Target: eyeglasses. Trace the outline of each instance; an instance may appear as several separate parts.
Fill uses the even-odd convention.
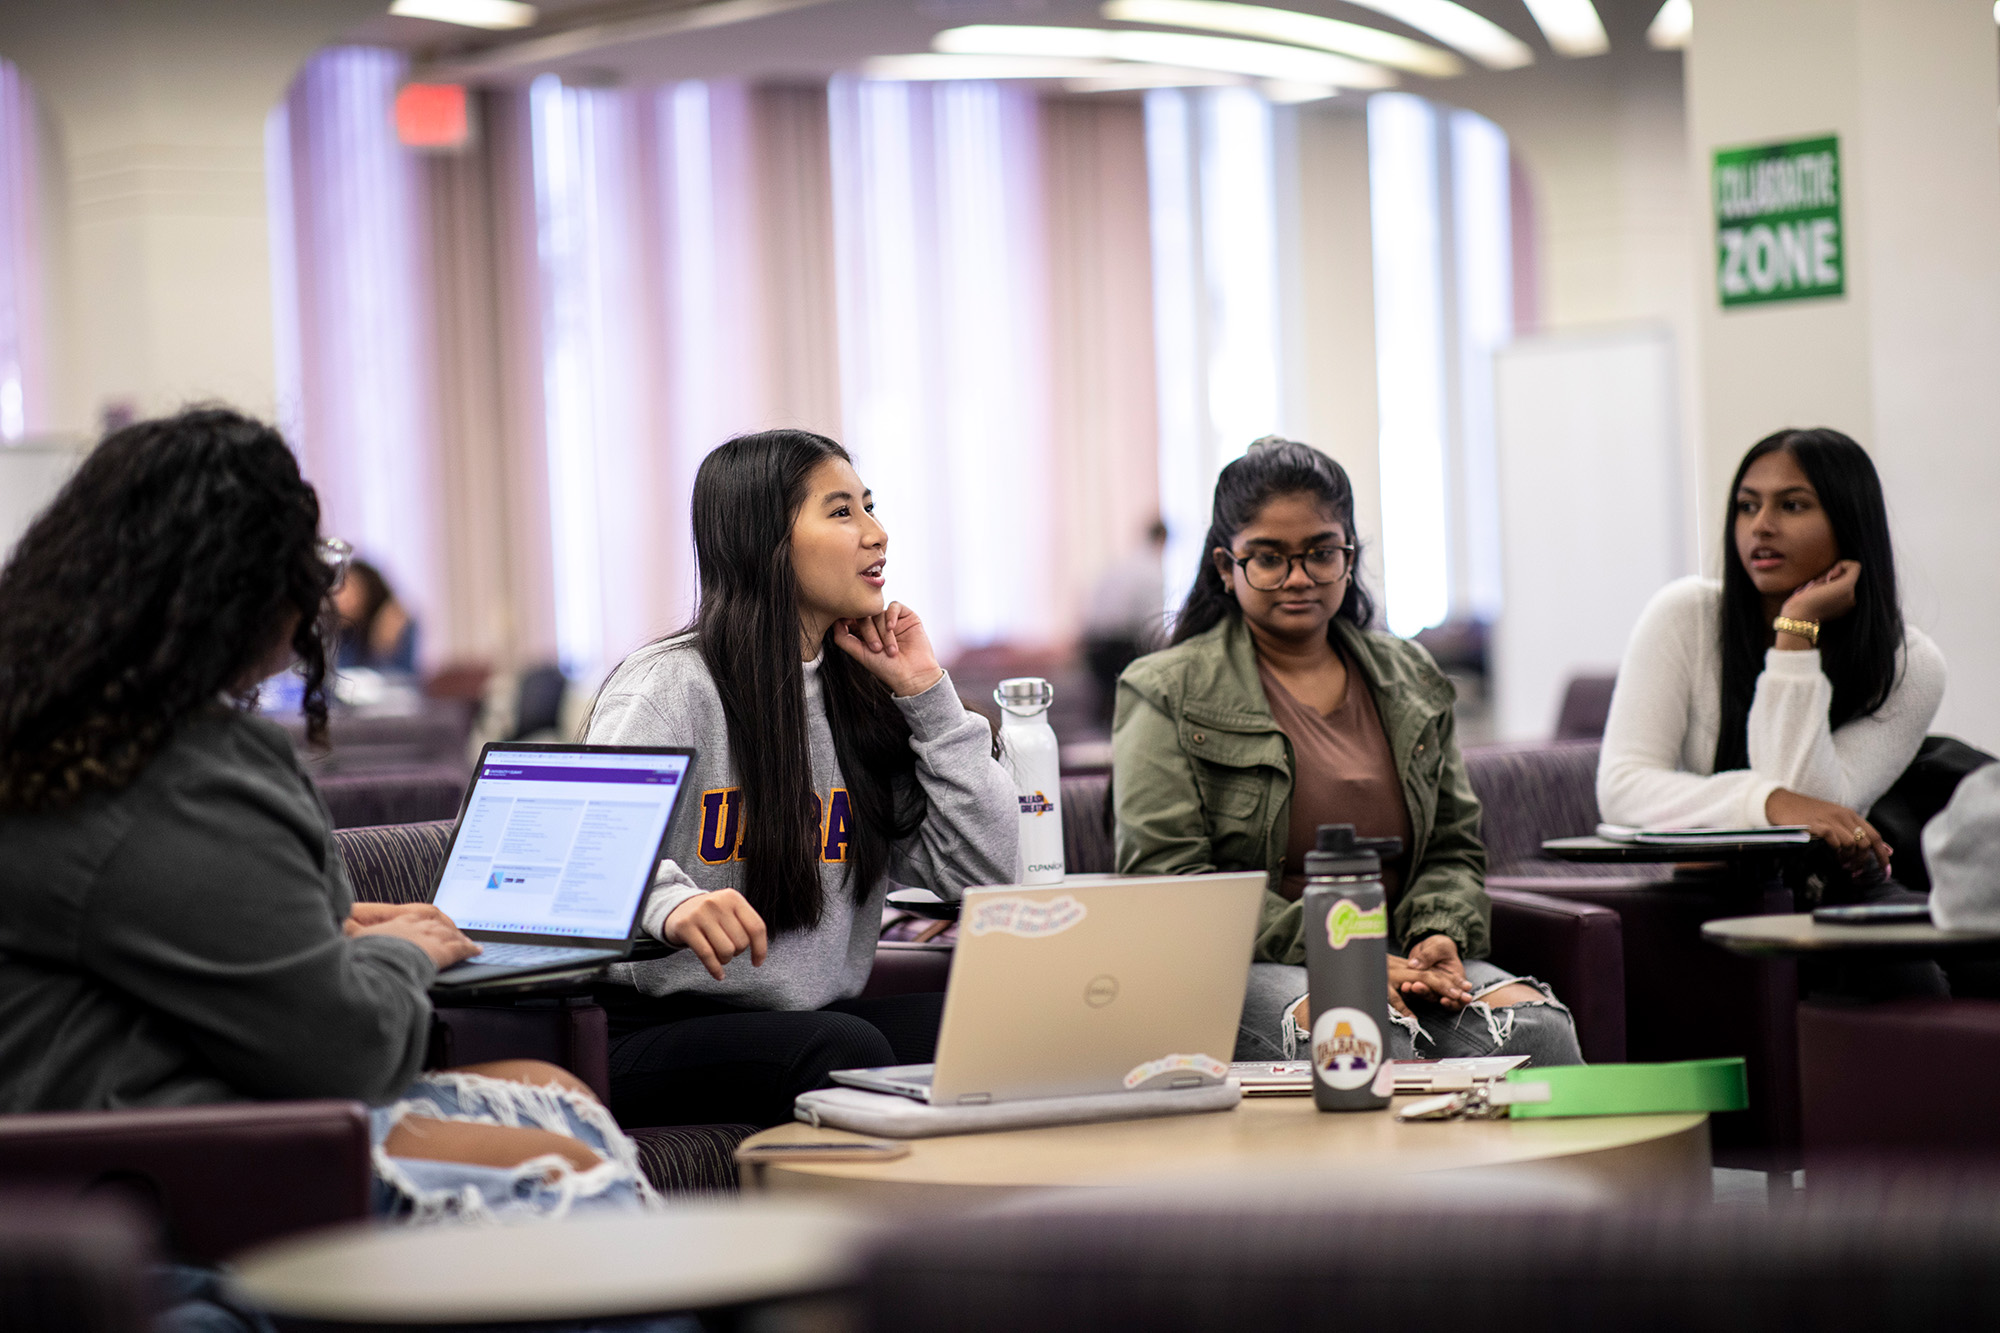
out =
[[[331,578],[327,592],[338,591],[342,586],[354,554],[352,546],[346,541],[336,538],[324,538],[316,543],[316,556],[328,568]]]
[[[1277,591],[1288,579],[1295,564],[1302,565],[1309,578],[1318,586],[1338,582],[1347,573],[1354,547],[1350,545],[1328,545],[1314,548],[1301,554],[1287,555],[1269,551],[1259,551],[1245,557],[1230,557],[1232,563],[1240,569],[1250,587],[1260,591]]]

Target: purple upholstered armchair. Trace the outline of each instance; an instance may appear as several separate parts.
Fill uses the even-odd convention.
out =
[[[1799,1166],[1799,1105],[1796,1024],[1797,979],[1794,965],[1729,956],[1700,940],[1700,925],[1713,918],[1791,910],[1789,894],[1704,874],[1674,875],[1669,866],[1578,864],[1553,860],[1540,852],[1545,839],[1592,834],[1599,820],[1594,785],[1600,746],[1594,741],[1556,741],[1467,748],[1468,775],[1484,809],[1482,835],[1489,855],[1488,888],[1496,903],[1496,955],[1523,971],[1541,967],[1500,946],[1499,902],[1515,893],[1610,911],[1618,917],[1622,938],[1623,1027],[1629,1059],[1661,1062],[1730,1054],[1747,1058],[1751,1108],[1713,1119],[1716,1157],[1722,1164],[1785,1172]],[[1569,1002],[1593,1002],[1586,992]]]

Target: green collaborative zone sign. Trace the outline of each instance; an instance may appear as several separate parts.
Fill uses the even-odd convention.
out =
[[[1841,184],[1837,138],[1829,137],[1715,151],[1712,182],[1716,222],[1718,293],[1722,307],[1842,295],[1844,291],[1844,240],[1840,200]]]

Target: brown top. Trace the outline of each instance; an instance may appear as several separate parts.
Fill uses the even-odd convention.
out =
[[[1295,699],[1261,660],[1258,670],[1274,720],[1292,743],[1295,771],[1286,855],[1280,891],[1287,899],[1298,900],[1304,890],[1304,855],[1314,847],[1320,823],[1351,823],[1360,837],[1398,837],[1404,853],[1384,861],[1384,879],[1388,902],[1395,900],[1407,865],[1412,829],[1399,777],[1372,694],[1360,672],[1349,663],[1347,688],[1341,704],[1327,716]]]

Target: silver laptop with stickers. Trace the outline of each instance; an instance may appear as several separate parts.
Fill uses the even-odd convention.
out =
[[[1266,875],[1253,872],[1187,876],[1077,876],[1056,885],[993,887],[966,891],[934,1064],[834,1071],[836,1082],[946,1106],[1216,1084],[1229,1074]]]

